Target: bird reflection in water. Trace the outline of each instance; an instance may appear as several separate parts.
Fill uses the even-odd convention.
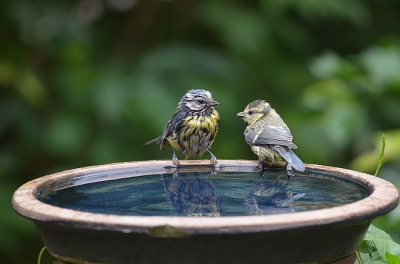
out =
[[[301,193],[294,195],[287,185],[282,183],[278,181],[278,177],[274,180],[266,180],[259,183],[253,186],[249,194],[246,199],[246,203],[249,208],[249,215],[262,215],[284,213],[292,213],[296,211],[292,207],[292,202],[298,200],[304,196],[305,196],[305,193]]]
[[[164,188],[168,195],[168,200],[172,207],[175,214],[180,216],[203,217],[219,217],[221,212],[221,198],[216,194],[214,185],[208,180],[208,175],[215,173],[212,167],[209,171],[196,172],[185,170],[184,178],[176,177],[179,171],[174,171],[173,174],[168,176],[164,175],[162,180],[164,185]]]

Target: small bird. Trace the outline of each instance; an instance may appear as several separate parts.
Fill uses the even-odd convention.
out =
[[[286,171],[288,178],[288,184],[293,174],[290,172],[293,168],[298,171],[304,171],[305,167],[303,163],[292,150],[298,148],[292,141],[293,138],[288,127],[275,110],[271,108],[270,104],[262,100],[255,100],[246,106],[243,112],[239,112],[237,116],[242,117],[244,121],[248,123],[244,133],[245,140],[250,146],[253,152],[259,157],[259,161],[261,166],[261,171],[263,168],[263,164],[272,165],[284,158],[287,162]]]
[[[217,158],[209,149],[216,137],[220,121],[219,113],[212,107],[220,104],[214,100],[210,92],[202,89],[194,89],[188,91],[181,99],[172,117],[168,122],[165,127],[162,135],[144,144],[160,144],[160,149],[162,150],[168,147],[172,147],[174,151],[172,159],[173,164],[178,165],[178,159],[175,150],[181,151],[187,158],[193,156],[201,156],[206,150],[210,155],[211,164],[217,163]]]

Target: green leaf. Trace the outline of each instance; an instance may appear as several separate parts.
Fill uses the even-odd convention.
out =
[[[365,238],[359,247],[359,252],[363,253],[367,253],[371,254],[371,253],[376,251],[376,249],[373,242],[371,241],[369,241],[367,240]]]
[[[386,260],[388,264],[400,264],[400,257],[397,256],[390,253],[387,253],[386,256]]]
[[[370,260],[364,263],[367,264],[385,264],[387,263],[381,260]]]
[[[381,258],[385,260],[388,254],[392,255],[397,257],[400,256],[400,245],[393,241],[393,240],[390,235],[387,234],[387,233],[371,224],[367,233],[364,239],[364,241],[371,241],[374,245]],[[394,257],[390,256],[391,259],[395,259]],[[391,262],[394,263],[398,263],[396,262]]]
[[[334,53],[330,51],[327,51],[321,55],[313,61],[310,67],[310,71],[314,74],[313,75],[320,79],[325,79],[333,76],[339,71],[341,60],[340,62],[340,57]]]
[[[373,47],[368,49],[362,53],[360,60],[363,65],[371,78],[374,82],[382,86],[382,88],[387,88],[391,84],[400,82],[400,77],[398,73],[400,70],[400,49],[394,46],[385,48],[379,47]]]

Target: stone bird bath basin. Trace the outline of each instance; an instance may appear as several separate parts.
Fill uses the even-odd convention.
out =
[[[289,185],[285,186],[284,164],[280,164],[261,175],[258,170],[256,161],[236,160],[220,160],[214,168],[205,160],[181,161],[179,168],[171,167],[171,160],[120,163],[80,168],[53,174],[33,180],[23,185],[13,194],[12,205],[17,213],[33,222],[49,252],[57,259],[70,263],[279,263],[355,263],[352,255],[362,240],[372,220],[394,209],[398,203],[398,192],[394,185],[377,177],[354,171],[332,167],[307,164],[305,173],[296,173]],[[347,198],[358,192],[346,187],[353,188],[359,191],[354,200]]]

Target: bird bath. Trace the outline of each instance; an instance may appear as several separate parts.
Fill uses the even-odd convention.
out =
[[[351,256],[363,238],[372,219],[394,209],[398,202],[398,191],[391,183],[373,176],[345,169],[316,165],[306,165],[306,172],[296,172],[289,185],[285,185],[286,177],[284,164],[265,170],[262,176],[258,171],[257,162],[241,160],[220,160],[214,168],[205,160],[181,161],[180,167],[171,166],[171,161],[148,161],[110,164],[76,169],[45,176],[24,184],[13,195],[12,206],[19,214],[33,221],[48,251],[56,258],[69,263],[252,263],[352,263]]]

